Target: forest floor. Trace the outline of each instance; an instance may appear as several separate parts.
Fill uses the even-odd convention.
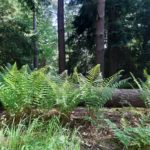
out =
[[[112,130],[108,124],[107,125],[107,120],[109,120],[114,123],[115,123],[117,127],[122,129],[122,128],[126,126],[133,127],[137,127],[145,116],[150,113],[150,109],[142,108],[125,107],[123,108],[103,108],[96,111],[94,110],[88,110],[84,108],[80,107],[78,107],[71,113],[69,122],[69,126],[71,130],[76,128],[78,131],[79,136],[81,139],[81,150],[123,150],[123,146],[114,136],[114,134]],[[148,126],[150,123],[150,117],[148,120]],[[146,150],[150,150],[150,148],[148,149],[143,149]],[[137,149],[133,149],[131,150],[135,150]]]
[[[79,129],[79,136],[81,137],[82,141],[81,150],[123,150],[123,148],[122,144],[117,141],[114,137],[113,133],[110,127],[107,125],[105,120],[108,119],[117,125],[117,127],[122,128],[122,126],[126,126],[127,125],[132,127],[136,127],[140,124],[140,120],[149,113],[150,113],[150,109],[140,108],[131,108],[126,107],[128,108],[121,108],[101,109],[97,112],[96,116],[93,116],[87,117],[88,112],[83,108],[78,108],[72,113],[71,118],[73,126]],[[149,122],[150,124],[150,119]]]

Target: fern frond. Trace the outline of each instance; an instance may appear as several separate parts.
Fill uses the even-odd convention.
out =
[[[132,77],[134,82],[136,83],[140,90],[142,90],[142,87],[139,82],[132,73],[130,73]]]
[[[102,78],[100,70],[100,65],[98,64],[90,70],[88,71],[88,75],[85,77],[87,78],[89,82],[93,82],[95,80],[99,77],[101,77]]]

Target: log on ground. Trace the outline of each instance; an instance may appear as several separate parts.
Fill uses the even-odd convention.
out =
[[[108,107],[126,107],[130,106],[137,107],[145,107],[144,101],[141,99],[140,95],[140,91],[135,89],[119,89],[115,90],[111,101],[110,99],[106,104],[105,106]]]

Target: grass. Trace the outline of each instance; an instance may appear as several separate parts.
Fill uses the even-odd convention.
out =
[[[33,149],[42,150],[88,150],[86,149],[92,150],[96,150],[95,146],[98,148],[105,148],[114,150],[126,148],[130,147],[134,150],[139,148],[139,149],[144,147],[146,149],[147,145],[149,146],[149,121],[150,113],[149,109],[139,108],[118,108],[108,109],[104,109],[99,109],[96,115],[92,120],[91,124],[89,124],[89,119],[88,121],[75,119],[69,122],[72,126],[62,126],[59,117],[54,117],[47,121],[42,121],[40,117],[40,119],[35,119],[27,124],[28,118],[22,121],[16,126],[14,121],[9,127],[8,124],[0,130],[0,150],[35,150]],[[110,126],[106,123],[105,119],[108,119],[116,126],[114,131],[111,125]],[[125,146],[123,142],[127,142],[124,139],[122,140],[123,137],[128,140],[126,137],[130,136],[130,143]],[[78,111],[74,114],[80,115]],[[74,131],[73,129],[68,127],[74,127]]]
[[[79,139],[77,136],[77,131],[70,132],[67,128],[62,127],[59,123],[58,118],[54,118],[46,125],[38,120],[39,119],[36,119],[31,123],[28,126],[23,123],[23,121],[18,124],[17,126],[11,125],[10,127],[6,126],[0,131],[0,149],[3,150],[51,150],[72,150],[72,149],[76,150],[80,150],[80,144]]]

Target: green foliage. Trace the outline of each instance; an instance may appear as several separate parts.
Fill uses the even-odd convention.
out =
[[[142,98],[144,99],[146,106],[150,107],[150,76],[145,69],[144,74],[145,78],[146,76],[146,82],[142,83],[142,90],[141,95],[142,93]]]
[[[147,21],[150,17],[150,1],[148,0],[106,0],[105,27],[106,32],[107,30],[107,47],[105,51],[105,76],[108,77],[116,72],[121,69],[125,70],[124,77],[129,76],[129,72],[134,72],[135,76],[143,78],[143,69],[149,66],[149,61],[150,55],[149,51],[150,47],[150,35],[149,37],[150,29],[150,25],[149,21]],[[77,11],[76,6],[79,10],[72,22],[72,26],[73,28],[68,39],[68,43],[70,51],[70,58],[68,63],[70,71],[73,71],[73,68],[78,65],[81,72],[86,73],[89,68],[94,64],[95,48],[96,19],[97,13],[97,0],[91,0],[89,1],[85,0],[69,0],[71,1],[70,5],[75,6],[73,11]]]
[[[0,1],[0,46],[1,44],[0,51],[1,55],[0,56],[0,64],[2,65],[6,65],[6,63],[12,63],[17,62],[17,63],[19,67],[24,64],[31,64],[33,54],[32,43],[31,39],[29,35],[30,34],[31,24],[30,26],[31,19],[29,15],[27,15],[26,11],[21,9],[21,5],[19,4],[17,0],[12,1],[10,0],[4,0]]]
[[[89,71],[87,76],[85,77],[81,74],[79,74],[75,68],[73,75],[71,76],[72,80],[77,82],[79,84],[79,88],[81,92],[80,97],[80,101],[86,102],[85,103],[86,105],[96,107],[103,107],[106,103],[107,101],[111,99],[113,94],[114,90],[122,85],[127,82],[127,79],[123,80],[120,81],[121,75],[121,71],[115,74],[109,78],[103,79],[101,75],[100,69],[100,65],[97,65]]]
[[[117,124],[112,123],[110,120],[106,120],[107,123],[113,131],[115,137],[123,144],[126,149],[132,148],[135,149],[148,149],[148,148],[150,145],[150,127],[149,125],[144,127],[143,126],[135,127],[126,127],[122,129],[124,130],[119,129],[116,125]]]
[[[1,83],[0,89],[0,97],[1,101],[6,109],[11,112],[13,113],[20,112],[27,108],[45,108],[50,109],[53,107],[57,106],[62,110],[66,110],[66,108],[69,108],[76,104],[74,103],[76,102],[74,97],[77,97],[76,90],[77,89],[73,90],[73,86],[66,81],[62,81],[59,77],[54,79],[51,75],[46,72],[47,71],[47,67],[43,68],[39,70],[31,71],[27,71],[29,70],[27,66],[23,66],[20,70],[18,70],[16,65],[17,64],[13,65],[11,69],[7,69],[7,71],[3,76],[2,74],[3,80]]]
[[[0,63],[1,65],[5,65],[8,63],[14,64],[16,62],[18,67],[20,67],[25,64],[29,64],[32,68],[33,64],[34,40],[38,40],[39,58],[39,65],[44,66],[48,63],[53,65],[51,66],[57,66],[53,63],[54,64],[50,63],[55,61],[53,57],[56,56],[56,32],[55,28],[52,24],[52,14],[50,13],[52,8],[50,8],[48,14],[46,10],[50,6],[50,2],[49,1],[47,5],[39,1],[33,0],[2,0],[0,3],[0,51],[1,55],[0,56]],[[37,17],[37,33],[33,33],[33,10],[35,6],[38,10]]]
[[[53,69],[57,70],[57,50],[56,52],[57,46],[57,39],[56,32],[57,32],[55,28],[52,24],[52,21],[50,20],[51,14],[49,16],[45,16],[43,13],[44,11],[48,6],[45,9],[45,6],[38,16],[38,24],[37,29],[38,31],[36,36],[38,37],[39,59],[41,66],[43,66],[47,64],[51,65],[51,66],[56,68]]]
[[[18,124],[19,125],[15,126],[12,123],[11,127],[5,126],[0,132],[0,149],[7,150],[33,150],[37,149],[38,150],[64,150],[69,149],[69,150],[73,149],[76,150],[80,150],[80,144],[79,139],[77,136],[77,131],[75,131],[71,133],[70,132],[68,129],[61,126],[57,118],[53,118],[48,124],[49,125],[46,125],[38,120],[39,119],[36,119],[31,123],[27,126],[26,127],[23,121]]]
[[[61,111],[66,113],[70,111],[79,104],[83,101],[87,106],[94,107],[103,107],[106,102],[112,97],[113,90],[121,85],[126,82],[126,80],[120,81],[119,80],[121,76],[119,72],[113,76],[107,79],[103,79],[100,73],[100,66],[98,65],[91,69],[87,77],[85,77],[81,74],[78,73],[76,69],[75,69],[74,73],[70,76],[63,74],[60,76],[56,75],[52,75],[50,72],[49,67],[42,68],[38,70],[31,71],[28,66],[23,66],[19,71],[15,63],[10,69],[6,68],[1,74],[0,91],[0,100],[8,111],[12,113],[16,113],[21,112],[27,109],[38,108],[46,109],[57,108]]]
[[[146,81],[144,82],[140,80],[138,80],[133,76],[135,75],[131,74],[135,83],[137,84],[140,90],[142,100],[143,99],[144,100],[146,107],[150,107],[150,76],[146,70],[144,70],[144,75],[146,79]]]

